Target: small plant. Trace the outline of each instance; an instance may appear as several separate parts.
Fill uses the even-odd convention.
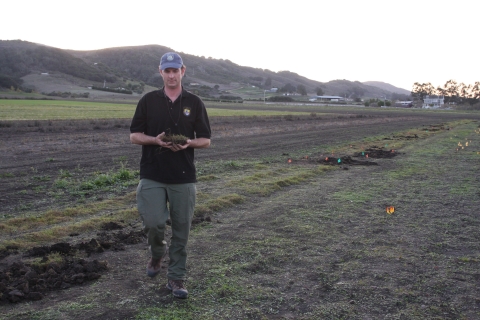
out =
[[[32,178],[37,181],[48,181],[50,180],[50,176],[48,175],[43,175],[39,176],[33,176]]]
[[[113,161],[121,162],[119,163],[121,163],[126,161],[127,159],[127,157],[125,156],[120,156],[118,157]]]
[[[21,211],[31,210],[30,209],[32,208],[32,204],[22,204],[18,206],[17,209]]]
[[[116,173],[114,178],[119,180],[122,181],[126,181],[132,179],[134,176],[134,174],[129,170],[123,167],[117,172],[119,173]]]
[[[60,179],[55,181],[54,186],[57,188],[64,189],[68,187],[68,181],[64,179]]]
[[[234,161],[230,161],[226,163],[227,166],[235,168],[240,168],[241,166],[238,162]]]
[[[60,169],[60,177],[63,178],[71,177],[73,175],[67,170]]]
[[[0,174],[0,178],[7,178],[14,177],[14,174],[8,172],[6,173]]]

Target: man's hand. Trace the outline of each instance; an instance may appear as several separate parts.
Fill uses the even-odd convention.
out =
[[[189,147],[194,148],[208,148],[210,145],[210,139],[206,138],[197,138],[192,140],[188,139],[184,145],[176,144],[171,143],[173,142],[165,142],[162,140],[165,136],[165,132],[163,132],[155,137],[151,136],[148,136],[143,133],[130,133],[130,141],[135,144],[144,145],[157,145],[163,148],[167,148],[175,152],[179,151],[184,150]]]
[[[165,142],[162,140],[165,135],[165,132],[163,132],[154,138],[156,143],[157,144],[162,147],[169,148],[173,145],[172,144],[171,142]]]
[[[183,150],[189,147],[189,146],[192,140],[188,139],[186,144],[181,145],[179,144],[169,144],[171,145],[166,147],[175,152]]]
[[[165,132],[163,132],[154,138],[157,144],[163,148],[167,148],[175,152],[183,150],[189,147],[191,141],[189,138],[186,143],[186,144],[181,145],[179,144],[175,144],[171,142],[165,142],[161,139],[163,139],[165,135]]]

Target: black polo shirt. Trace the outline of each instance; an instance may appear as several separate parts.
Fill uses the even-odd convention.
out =
[[[138,103],[130,128],[130,133],[142,132],[149,136],[156,136],[163,132],[167,134],[181,134],[191,139],[200,138],[211,138],[211,131],[205,106],[199,97],[183,89],[181,94],[173,104],[162,89],[145,94]],[[180,151],[174,152],[167,148],[162,148],[157,145],[143,145],[140,166],[140,177],[164,183],[176,184],[181,183],[191,183],[196,182],[196,171],[194,163],[194,148],[189,148]]]

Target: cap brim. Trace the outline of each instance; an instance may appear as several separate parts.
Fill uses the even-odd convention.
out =
[[[173,68],[178,69],[182,67],[183,66],[182,64],[174,63],[164,63],[166,64],[162,64],[160,67],[161,70],[164,70],[168,68]]]

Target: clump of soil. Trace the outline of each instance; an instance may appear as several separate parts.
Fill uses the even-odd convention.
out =
[[[203,217],[205,216],[197,216],[193,218],[192,223],[193,225],[202,223],[203,222],[212,222],[212,218],[209,216]]]
[[[97,233],[98,238],[93,238],[89,241],[84,241],[80,242],[75,245],[71,245],[70,243],[57,243],[50,246],[44,246],[34,247],[27,251],[26,256],[39,257],[45,256],[51,253],[59,253],[63,255],[74,256],[77,252],[81,251],[85,252],[89,256],[94,253],[101,253],[107,250],[121,251],[125,249],[123,245],[128,245],[137,244],[145,241],[146,237],[143,231],[137,231],[132,230],[128,231],[121,231],[113,233],[109,233],[104,231]],[[111,226],[109,223],[104,226]]]
[[[417,139],[420,137],[416,134],[411,135],[409,134],[406,134],[402,135],[393,135],[393,138],[395,139],[406,140]]]
[[[176,144],[183,145],[187,143],[188,137],[178,134],[167,134],[169,135],[165,135],[162,139],[162,141],[167,142],[167,143],[170,142],[174,144]]]
[[[425,130],[434,132],[435,131],[439,131],[450,130],[450,128],[445,126],[444,124],[440,124],[436,125],[431,125]]]
[[[107,262],[97,260],[89,261],[82,259],[70,259],[64,258],[63,262],[54,262],[44,265],[28,265],[21,262],[15,262],[5,269],[0,271],[0,301],[13,303],[31,300],[41,300],[48,291],[66,289],[74,285],[79,285],[85,282],[100,278],[100,273],[108,269]]]
[[[24,254],[28,257],[44,257],[39,263],[26,264],[20,259],[5,267],[0,269],[0,302],[15,303],[25,301],[42,299],[49,291],[60,290],[100,278],[102,272],[108,269],[107,263],[102,261],[73,258],[80,252],[84,252],[89,256],[94,253],[101,253],[107,250],[112,250],[116,251],[125,250],[125,245],[137,244],[145,241],[146,237],[142,230],[117,230],[126,228],[117,222],[109,222],[101,226],[104,231],[97,233],[97,237],[90,240],[72,244],[65,242],[57,243],[50,246],[43,246],[33,247]],[[47,255],[58,252],[62,258],[61,262],[49,262]],[[18,253],[17,248],[8,248],[7,254]]]
[[[124,228],[124,226],[118,223],[114,222],[108,222],[106,223],[105,223],[100,227],[104,230],[119,230]]]
[[[393,149],[388,150],[384,150],[381,148],[375,146],[371,146],[373,147],[367,149],[364,151],[354,153],[354,157],[377,158],[391,158],[395,157],[398,153]]]
[[[17,246],[6,246],[6,248],[0,250],[0,260],[10,255],[11,254],[17,254],[18,252],[19,247]]]
[[[322,159],[319,159],[318,162],[329,165],[343,165],[347,164],[352,165],[379,165],[375,162],[369,161],[355,160],[353,159],[349,156],[344,156],[339,158],[331,157],[326,157]]]

